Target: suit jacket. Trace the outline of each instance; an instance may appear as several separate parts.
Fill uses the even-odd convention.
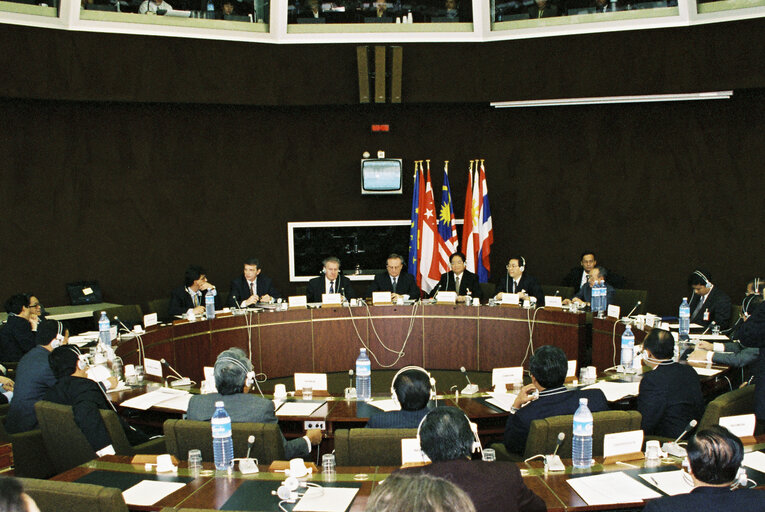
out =
[[[529,18],[534,19],[540,18],[545,18],[558,16],[558,6],[550,4],[546,5],[540,17],[540,8],[535,4],[529,8]]]
[[[564,286],[574,287],[574,293],[580,292],[583,269],[580,265],[571,269],[562,282],[563,287]],[[606,277],[606,283],[611,285],[615,288],[624,288],[625,284],[625,278],[611,271],[609,271]]]
[[[325,292],[325,278],[323,274],[310,280],[307,285],[307,293],[306,293],[308,302],[321,302],[322,296]],[[347,299],[357,298],[357,296],[350,280],[344,275],[340,274],[337,279],[336,288],[336,293],[341,291]]]
[[[644,374],[640,383],[637,407],[642,416],[641,427],[644,431],[646,436],[655,435],[674,438],[681,434],[685,428],[692,419],[699,420],[703,414],[705,406],[698,375],[692,367],[684,364],[672,363],[659,365],[655,369]]]
[[[237,302],[240,303],[247,299],[251,296],[250,288],[243,274],[231,281],[230,290],[228,297],[227,306],[231,307],[235,307]],[[280,298],[281,296],[278,291],[274,286],[271,278],[262,274],[257,276],[255,283],[255,293],[259,296],[268,295],[274,298]],[[236,296],[236,302],[234,299]]]
[[[765,491],[753,489],[740,489],[733,491],[726,487],[719,488],[713,487],[696,487],[688,494],[664,497],[646,502],[643,512],[707,512],[730,511],[765,512]]]
[[[466,294],[469,289],[472,297],[476,298],[483,299],[482,290],[477,275],[465,269],[462,276],[459,290],[455,290],[455,276],[453,271],[442,274],[438,284],[428,296],[433,297],[437,288],[440,291],[457,291],[458,296]]]
[[[592,289],[589,283],[587,283],[574,296],[588,303],[591,303],[592,297]],[[614,287],[607,283],[606,282],[607,296],[607,304],[613,304]]]
[[[712,358],[713,363],[735,367],[743,367],[753,363],[758,359],[760,349],[751,347],[746,347],[736,342],[726,342],[724,345],[724,352],[714,352]]]
[[[521,290],[525,290],[528,295],[537,298],[537,307],[541,307],[545,305],[544,293],[536,278],[524,272],[519,281],[515,293],[519,293]],[[496,293],[507,293],[505,292],[513,293],[513,279],[505,272],[505,276],[498,281],[496,287]]]
[[[445,479],[455,484],[468,494],[475,506],[477,512],[495,512],[499,510],[506,512],[542,512],[547,510],[544,501],[525,485],[516,463],[502,461],[488,462],[477,460],[458,459],[454,460],[434,462],[425,466],[405,468],[397,470],[393,473],[413,475],[418,474],[427,474]]]
[[[186,290],[184,285],[173,290],[171,294],[168,312],[170,316],[181,315],[187,312],[187,310],[193,308],[193,301],[190,294]],[[221,300],[220,293],[216,293],[215,300],[215,304],[216,310],[221,309]],[[207,290],[203,290],[200,300],[200,305],[204,307]]]
[[[415,300],[420,298],[420,290],[416,283],[414,276],[408,273],[402,272],[398,277],[396,292],[400,295],[409,295],[409,298]],[[391,278],[387,272],[377,274],[367,290],[367,297],[371,297],[373,292],[380,291],[389,291],[393,292]]]
[[[36,429],[38,424],[34,408],[34,404],[45,396],[46,392],[54,386],[56,382],[48,361],[49,351],[39,344],[22,357],[17,367],[13,399],[9,408],[5,421],[7,432],[11,434],[24,432]]]
[[[369,419],[366,425],[367,428],[418,428],[422,419],[427,415],[430,410],[427,406],[419,410],[413,411],[408,411],[404,410],[383,412],[372,415]]]
[[[35,337],[35,333],[32,329],[30,323],[25,319],[16,315],[9,315],[6,324],[0,330],[0,361],[7,362],[19,362],[23,355],[36,346]]]
[[[707,297],[702,307],[696,315],[693,315],[700,300],[700,296],[694,293],[691,298],[690,302],[691,322],[696,323],[700,325],[707,326],[714,320],[722,329],[727,329],[730,323],[731,307],[731,301],[728,295],[715,286],[711,290],[707,295]],[[709,311],[708,320],[704,320],[705,312]]]
[[[605,411],[610,409],[606,398],[602,391],[597,389],[586,390],[578,389],[569,390],[562,386],[557,388],[547,389],[539,393],[539,398],[527,404],[515,413],[509,415],[506,424],[504,436],[504,443],[509,452],[513,453],[522,454],[524,451],[532,420],[542,419],[554,416],[573,415],[579,406],[579,398],[588,398],[588,407],[591,412]]]
[[[765,302],[757,307],[749,318],[739,328],[737,332],[739,341],[745,346],[761,348],[765,346]],[[755,388],[755,414],[758,420],[762,421],[765,420],[765,350],[760,350],[758,358],[753,369]]]
[[[211,419],[215,411],[215,402],[224,401],[224,406],[231,419],[232,423],[279,423],[275,414],[274,402],[251,394],[238,393],[231,395],[222,395],[218,393],[195,395],[190,399],[186,419],[198,421],[207,421]],[[309,454],[308,444],[303,437],[288,441],[282,436],[282,441],[285,451],[285,456],[288,460],[299,457],[303,457]]]

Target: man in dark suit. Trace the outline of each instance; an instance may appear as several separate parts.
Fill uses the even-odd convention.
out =
[[[252,364],[240,348],[231,348],[218,354],[214,367],[214,376],[217,393],[193,396],[189,402],[187,419],[198,421],[210,421],[215,411],[215,402],[224,401],[224,406],[232,422],[265,423],[277,423],[274,402],[249,393],[251,387],[254,383],[255,376]],[[322,438],[321,430],[311,429],[306,432],[306,436],[287,441],[282,437],[286,459],[304,457],[310,454],[311,446],[319,444]]]
[[[598,265],[596,254],[593,251],[587,250],[582,253],[579,266],[572,268],[563,280],[562,285],[574,288],[574,293],[579,292],[582,287],[588,282],[589,272]],[[616,288],[624,288],[625,283],[625,279],[613,272],[609,272],[606,278],[606,282]]]
[[[281,296],[274,286],[270,277],[261,275],[262,268],[257,258],[249,258],[244,263],[243,273],[244,274],[231,281],[230,291],[227,304],[230,307],[240,307],[244,308],[261,302],[270,303],[276,298],[280,298]]]
[[[534,419],[543,419],[548,417],[574,414],[579,406],[579,398],[586,398],[591,413],[609,410],[607,399],[600,389],[585,390],[577,389],[570,390],[563,386],[568,369],[566,354],[559,348],[551,346],[541,346],[532,356],[529,363],[529,369],[532,383],[523,387],[514,402],[507,420],[504,436],[504,444],[509,452],[520,454],[524,451],[531,424]]]
[[[512,256],[508,262],[506,275],[498,281],[496,287],[497,295],[496,299],[500,301],[503,293],[518,293],[521,300],[535,298],[537,307],[543,307],[545,304],[544,293],[536,278],[526,273],[526,259],[522,256]]]
[[[208,293],[215,293],[215,300],[216,310],[221,308],[221,300],[214,285],[208,282],[205,270],[201,266],[192,265],[185,271],[184,282],[184,286],[174,289],[171,294],[168,312],[172,316],[185,314],[189,310],[193,310],[195,315],[202,315],[205,311],[205,298]]]
[[[496,461],[470,460],[476,438],[473,433],[468,419],[461,410],[451,407],[437,407],[424,418],[419,430],[421,450],[433,461],[429,465],[400,469],[393,473],[402,475],[425,474],[440,477],[452,482],[466,492],[474,503],[477,512],[493,512],[499,510],[507,512],[539,512],[547,510],[544,501],[526,486],[515,463]]]
[[[402,273],[403,265],[403,257],[395,253],[388,256],[386,263],[386,272],[377,274],[367,290],[367,296],[371,297],[373,292],[382,291],[390,291],[394,300],[401,298],[405,300],[410,299],[420,299],[420,290],[417,285],[414,276],[408,273]]]
[[[6,324],[0,330],[0,361],[7,362],[15,362],[20,360],[22,356],[35,347],[35,335],[38,325],[38,319],[36,311],[31,302],[31,297],[27,294],[17,294],[10,297],[5,303],[5,307],[8,317]]]
[[[111,439],[99,410],[104,409],[114,409],[100,384],[87,377],[87,367],[80,359],[79,351],[74,347],[67,345],[62,345],[51,352],[49,356],[49,364],[57,382],[45,395],[43,399],[52,402],[72,406],[75,422],[82,432],[98,457],[109,454],[116,454]],[[135,445],[148,441],[148,437],[143,433],[128,425],[120,416],[120,421],[130,444]]]
[[[429,411],[428,407],[431,397],[432,388],[430,375],[421,367],[410,367],[403,371],[399,371],[394,377],[391,388],[393,399],[400,404],[401,410],[384,412],[372,415],[365,427],[372,428],[417,428],[423,418]]]
[[[642,416],[641,428],[647,436],[655,435],[674,438],[680,435],[692,419],[699,420],[703,414],[705,406],[698,374],[691,366],[674,362],[673,357],[675,342],[670,332],[654,328],[645,338],[643,344],[644,361],[652,370],[644,374],[640,383],[637,407]]]
[[[600,280],[606,281],[607,296],[607,304],[613,304],[614,287],[609,284],[606,280],[609,272],[602,266],[596,266],[589,272],[588,281],[575,295],[572,300],[566,299],[563,302],[564,305],[574,302],[586,306],[591,306],[592,296],[592,287]]]
[[[688,472],[693,480],[694,488],[689,494],[670,496],[648,501],[643,512],[707,512],[730,511],[765,511],[765,491],[752,489],[745,489],[732,490],[743,460],[743,445],[740,439],[729,432],[725,427],[714,425],[696,433],[688,442],[687,449],[689,467]]]
[[[742,345],[749,347],[756,347],[760,349],[758,358],[754,365],[753,369],[755,389],[755,414],[760,425],[765,424],[765,349],[765,308],[765,302],[758,306],[747,320],[738,328],[738,338]]]
[[[450,264],[452,270],[441,275],[440,281],[430,293],[431,298],[439,291],[457,291],[457,302],[464,302],[468,293],[474,298],[483,299],[481,287],[477,275],[465,269],[465,255],[460,252],[456,252],[449,256]]]
[[[690,302],[691,322],[707,327],[711,322],[715,322],[721,329],[727,329],[730,323],[731,305],[730,297],[712,284],[710,274],[704,270],[698,269],[692,272],[688,279],[688,285],[692,287],[694,292]]]
[[[349,279],[340,273],[340,259],[331,255],[323,260],[323,275],[310,280],[307,285],[307,298],[308,302],[321,302],[323,293],[340,293],[347,299],[356,298],[357,296],[353,287]]]

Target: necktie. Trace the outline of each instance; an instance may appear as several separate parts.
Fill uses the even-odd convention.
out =
[[[698,305],[697,306],[694,310],[694,311],[691,318],[696,318],[696,317],[701,311],[703,307],[704,303],[705,296],[700,296]]]
[[[194,307],[195,307],[199,306],[199,302],[198,297],[196,293],[193,293],[192,296],[193,303]]]
[[[455,277],[455,292],[459,295],[460,286],[461,278],[459,277]]]
[[[516,293],[517,282],[514,279],[513,281],[513,285],[512,292],[515,293]]]
[[[396,293],[397,283],[397,278],[394,277],[392,281],[392,292],[395,293]]]
[[[330,281],[330,285],[329,292],[331,294],[335,293],[334,288],[334,281]]]
[[[255,295],[254,284],[255,283],[250,283],[250,288],[251,296],[254,295]]]

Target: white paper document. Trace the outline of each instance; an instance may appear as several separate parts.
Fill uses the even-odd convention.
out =
[[[128,505],[141,506],[151,506],[162,499],[185,486],[183,482],[169,482],[149,480],[144,480],[121,493],[125,501]]]
[[[746,437],[754,435],[756,424],[756,418],[754,414],[743,414],[745,415],[728,416],[719,418],[719,425],[725,427],[733,434],[738,437]]]
[[[692,366],[697,373],[702,376],[712,376],[722,372],[722,369],[706,368],[704,367]]]
[[[307,401],[297,401],[295,402],[285,402],[276,412],[276,416],[309,416],[326,402],[320,402],[322,403]]]
[[[664,493],[671,496],[690,493],[694,488],[691,477],[683,474],[682,470],[671,471],[639,474],[641,478],[658,488]]]
[[[157,405],[163,408],[168,409],[174,410],[185,413],[188,409],[189,402],[193,395],[189,393],[179,395],[164,401]]]
[[[385,412],[396,411],[401,410],[400,406],[394,400],[390,399],[381,399],[377,400],[369,401],[369,404]]]
[[[703,327],[704,326],[694,323],[690,323],[690,328],[693,329],[702,329]],[[679,329],[679,323],[670,323],[668,328],[675,330]]]
[[[343,512],[349,508],[359,489],[357,488],[333,487],[324,487],[320,489],[309,487],[304,495],[292,510],[295,512]]]
[[[582,389],[600,389],[605,395],[608,401],[611,402],[617,401],[630,396],[637,396],[639,392],[639,382],[617,382],[601,381]]]
[[[505,411],[509,411],[515,400],[518,394],[498,393],[492,393],[491,398],[487,398],[486,402],[491,404]]]
[[[163,402],[168,401],[183,395],[190,395],[187,391],[170,388],[160,388],[156,390],[134,397],[123,402],[119,405],[141,410],[147,410],[153,406],[162,404]]]
[[[765,453],[757,451],[744,454],[743,465],[750,468],[760,472],[765,473]]]
[[[569,479],[566,481],[589,506],[623,503],[631,503],[640,502],[646,499],[658,498],[662,496],[623,472],[615,472]]]

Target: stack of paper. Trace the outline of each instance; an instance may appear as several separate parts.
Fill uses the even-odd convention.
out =
[[[605,395],[608,401],[611,402],[617,401],[627,397],[637,396],[639,392],[639,382],[619,382],[601,381],[582,389],[600,389]]]
[[[641,478],[658,488],[664,493],[671,496],[690,493],[694,489],[692,478],[681,470],[674,471],[659,472],[639,474]]]
[[[159,388],[159,389],[134,397],[125,401],[120,404],[121,406],[133,408],[141,410],[147,410],[154,406],[164,406],[164,402],[168,401],[172,404],[177,405],[182,395],[190,395],[187,391],[170,388]],[[188,408],[188,400],[186,400],[186,408],[182,410],[184,411]]]
[[[590,476],[568,479],[567,482],[589,506],[640,502],[646,499],[658,498],[662,496],[621,471]]]
[[[509,412],[518,394],[513,394],[497,392],[490,393],[491,397],[486,399],[486,402],[502,410]]]

